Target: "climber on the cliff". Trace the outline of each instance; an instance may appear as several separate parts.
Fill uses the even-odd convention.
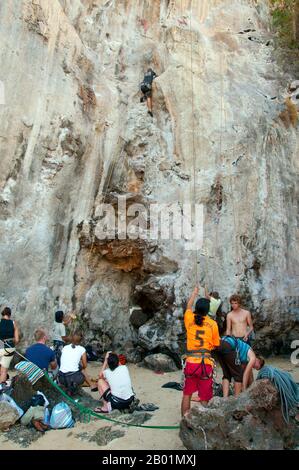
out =
[[[152,108],[152,84],[153,80],[157,77],[157,74],[150,68],[149,67],[147,71],[145,74],[142,82],[140,85],[140,89],[143,94],[144,95],[140,98],[140,102],[142,102],[146,100],[148,109],[148,113],[149,113],[151,117],[153,117]]]
[[[260,370],[263,366],[265,362],[261,356],[256,355],[250,346],[242,340],[231,336],[223,336],[220,345],[216,350],[216,354],[223,372],[222,386],[223,388],[223,397],[229,397],[229,385],[232,378],[234,379],[234,395],[237,396],[248,387],[252,383],[253,379],[252,369]]]
[[[232,308],[231,312],[227,315],[226,319],[227,325],[226,335],[229,336],[231,335],[246,342],[251,345],[250,339],[252,339],[253,329],[253,324],[250,312],[242,308],[241,307],[241,296],[235,294],[230,297],[230,303]]]
[[[185,379],[181,409],[182,417],[190,408],[191,397],[193,393],[198,392],[198,397],[201,404],[206,404],[212,398],[213,394],[212,383],[213,385],[213,360],[211,357],[211,351],[220,344],[220,338],[217,323],[212,319],[208,315],[210,307],[210,301],[205,298],[198,299],[195,306],[195,313],[191,310],[200,289],[195,288],[188,302],[186,311],[184,317],[184,321],[187,333],[187,341],[186,362],[184,370]]]

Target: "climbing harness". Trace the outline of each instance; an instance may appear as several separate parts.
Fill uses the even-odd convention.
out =
[[[289,414],[292,409],[294,412],[299,405],[299,385],[295,383],[291,375],[286,371],[281,370],[272,366],[264,366],[258,373],[257,380],[264,379],[266,378],[270,380],[278,391],[280,396],[281,404],[281,409],[283,417],[285,422],[289,423]]]
[[[11,352],[6,349],[10,349],[15,347],[8,344],[9,341],[13,341],[15,339],[13,338],[8,338],[4,340],[0,340],[0,349],[4,349],[5,352],[4,356],[6,357],[10,357],[14,355],[15,350]]]
[[[186,351],[186,352],[182,357],[182,367],[184,371],[186,360],[189,357],[198,358],[202,359],[198,366],[195,370],[191,375],[187,375],[184,373],[185,377],[192,377],[197,371],[200,367],[202,367],[203,373],[201,377],[202,380],[206,380],[214,377],[214,371],[216,368],[216,364],[214,359],[211,354],[211,351],[207,349],[197,349],[199,350],[194,350]],[[209,359],[212,363],[212,370],[211,374],[207,373],[206,366],[204,360],[205,358]]]

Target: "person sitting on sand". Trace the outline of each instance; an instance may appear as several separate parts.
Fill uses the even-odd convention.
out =
[[[60,384],[65,387],[67,392],[70,396],[76,393],[79,386],[83,384],[85,380],[89,386],[93,388],[93,384],[86,371],[87,365],[87,357],[85,348],[80,345],[82,338],[81,332],[76,331],[72,336],[71,343],[62,349],[58,379]]]
[[[199,292],[199,288],[195,288],[188,302],[186,311],[184,317],[184,321],[187,333],[187,341],[186,364],[184,370],[185,379],[181,409],[182,417],[190,409],[191,395],[197,391],[199,400],[203,404],[207,404],[213,395],[213,378],[213,361],[211,357],[211,351],[220,344],[220,338],[217,323],[208,316],[210,308],[210,303],[208,299],[204,298],[198,299],[195,306],[195,313],[192,309],[195,299]]]
[[[234,381],[234,395],[237,396],[248,387],[252,383],[253,379],[252,369],[260,370],[264,366],[265,360],[260,356],[256,355],[250,346],[243,341],[234,337],[224,336],[221,340],[220,346],[216,350],[216,354],[223,372],[222,386],[223,388],[223,397],[229,397],[229,385],[233,377]]]
[[[226,319],[227,325],[226,336],[233,336],[246,342],[251,346],[250,340],[250,336],[253,331],[253,324],[250,312],[242,308],[241,307],[241,296],[235,294],[230,297],[230,303],[232,308],[231,312],[227,315]]]
[[[48,371],[48,369],[56,370],[57,364],[55,356],[55,352],[46,345],[48,338],[46,333],[44,329],[39,328],[34,331],[34,338],[36,343],[27,348],[25,355],[26,359],[39,367],[40,369]]]
[[[119,365],[119,358],[117,354],[111,352],[107,352],[105,358],[102,368],[99,375],[98,388],[100,396],[104,402],[103,407],[94,409],[96,413],[108,413],[115,409],[121,410],[128,409],[134,398],[134,393],[132,387],[129,371],[126,365]]]

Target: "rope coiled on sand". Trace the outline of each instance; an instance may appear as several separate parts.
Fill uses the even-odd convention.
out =
[[[274,367],[272,366],[264,366],[258,373],[257,379],[269,379],[278,391],[280,396],[281,404],[281,409],[283,417],[285,422],[289,423],[289,415],[291,410],[295,410],[299,404],[299,387],[293,379],[290,373]]]

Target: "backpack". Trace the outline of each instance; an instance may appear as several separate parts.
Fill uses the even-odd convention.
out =
[[[150,83],[146,82],[142,82],[140,86],[140,88],[142,92],[142,93],[146,93],[150,91],[151,91],[152,86],[151,85]]]
[[[74,421],[72,417],[72,413],[70,408],[67,403],[63,402],[60,402],[53,407],[50,419],[50,424],[51,428],[56,429],[70,428],[74,426]]]
[[[86,351],[87,359],[89,362],[93,361],[97,361],[99,359],[97,355],[96,355],[92,349],[92,346],[90,345],[86,345],[88,346],[85,346]]]

